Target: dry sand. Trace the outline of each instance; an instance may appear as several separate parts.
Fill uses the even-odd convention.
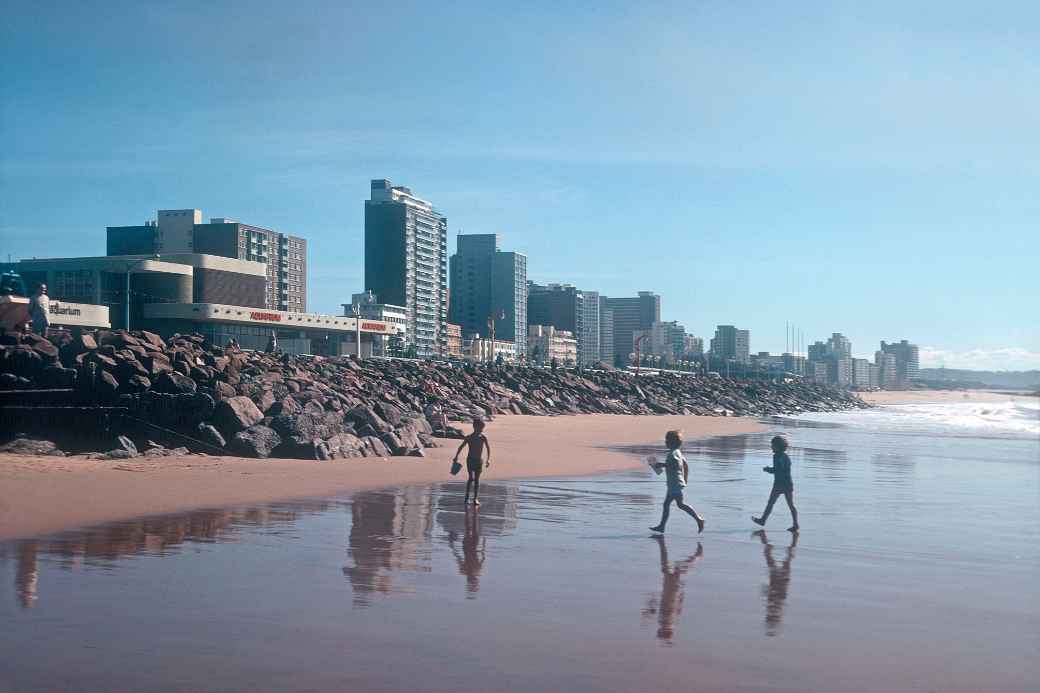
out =
[[[872,404],[884,405],[889,404],[914,404],[937,403],[974,402],[1005,402],[1011,399],[1030,396],[1015,392],[1006,392],[983,390],[916,390],[912,391],[883,391],[859,393],[864,400]]]
[[[294,498],[325,496],[362,489],[445,480],[457,443],[440,441],[445,447],[427,450],[425,458],[357,459],[323,462],[277,459],[260,460],[230,457],[191,456],[124,460],[92,460],[81,457],[33,457],[0,455],[0,540],[38,535],[96,523],[195,509]],[[613,447],[660,442],[666,429],[682,428],[688,439],[753,432],[764,428],[752,419],[685,416],[636,416],[582,415],[567,417],[501,417],[487,427],[493,455],[487,478],[514,478],[601,473],[641,465],[644,461],[631,454],[609,449]]]

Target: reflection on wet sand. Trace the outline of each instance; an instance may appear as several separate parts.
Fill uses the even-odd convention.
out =
[[[23,608],[31,608],[38,598],[39,557],[54,557],[62,569],[71,570],[79,566],[110,566],[119,560],[139,554],[170,555],[177,552],[187,543],[210,543],[234,540],[238,531],[244,528],[274,528],[290,525],[303,516],[327,511],[336,504],[331,501],[315,501],[241,509],[205,510],[182,514],[113,523],[61,534],[53,537],[15,542],[15,589],[18,600]],[[7,557],[4,551],[0,556]]]
[[[773,545],[768,542],[765,530],[760,530],[753,533],[763,544],[763,551],[767,567],[769,571],[769,585],[761,587],[766,603],[765,630],[767,636],[774,636],[778,634],[782,621],[784,604],[787,598],[791,575],[791,569],[799,534],[795,532],[791,534],[791,543],[786,549],[786,555],[782,562],[778,565],[773,555]]]
[[[807,477],[838,481],[847,479],[848,454],[846,451],[811,447],[792,448],[796,461],[802,461]]]
[[[401,573],[423,573],[432,571],[432,538],[435,524],[446,531],[446,541],[458,560],[460,573],[466,577],[468,598],[474,598],[479,590],[479,579],[487,554],[486,537],[509,533],[516,527],[517,505],[515,487],[492,484],[483,485],[481,489],[481,507],[477,509],[463,507],[461,492],[465,485],[451,483],[439,485],[357,493],[351,504],[351,526],[348,539],[348,556],[354,563],[341,569],[350,581],[356,606],[368,606],[373,594],[390,595],[408,593],[412,588],[399,580]]]
[[[672,644],[675,619],[681,615],[685,597],[685,584],[682,577],[703,554],[703,546],[698,542],[696,552],[683,560],[676,561],[673,565],[669,560],[665,538],[659,534],[651,538],[658,543],[662,585],[660,593],[650,596],[646,606],[642,611],[644,618],[656,618],[658,625],[656,636],[666,644]]]

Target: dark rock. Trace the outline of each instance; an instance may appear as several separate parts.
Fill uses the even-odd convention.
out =
[[[171,394],[193,394],[197,388],[195,381],[183,374],[176,372],[163,372],[157,377],[152,385],[152,389],[157,392]]]
[[[236,433],[258,423],[263,419],[263,415],[249,397],[237,396],[216,402],[213,418],[213,423],[222,433],[226,437],[231,437]]]
[[[381,439],[375,436],[368,436],[360,439],[364,445],[363,450],[365,456],[382,457],[389,457],[392,453]]]
[[[243,456],[262,458],[270,457],[271,453],[282,443],[281,438],[275,430],[261,424],[257,424],[235,434],[230,447],[233,451]]]
[[[120,386],[119,383],[113,375],[106,371],[98,371],[96,375],[95,383],[94,387],[97,398],[102,401],[111,401],[116,398]]]
[[[214,384],[214,389],[218,399],[226,399],[237,395],[236,389],[231,385],[225,382],[219,381]]]

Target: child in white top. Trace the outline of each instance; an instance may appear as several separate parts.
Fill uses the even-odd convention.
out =
[[[669,452],[664,463],[656,463],[652,465],[655,470],[665,469],[667,481],[667,492],[664,502],[661,520],[657,526],[651,527],[651,531],[663,533],[669,516],[670,505],[674,500],[679,508],[691,516],[698,524],[698,534],[704,530],[705,520],[691,507],[684,503],[684,489],[686,485],[688,476],[688,466],[680,449],[682,445],[682,432],[677,430],[667,431],[665,442]]]

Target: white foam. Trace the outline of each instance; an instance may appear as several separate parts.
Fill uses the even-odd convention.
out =
[[[923,403],[887,405],[868,410],[799,417],[813,420],[837,422],[855,428],[865,427],[904,432],[936,433],[952,435],[1031,436],[1040,436],[1040,401],[1021,397],[1002,402],[986,402]]]

